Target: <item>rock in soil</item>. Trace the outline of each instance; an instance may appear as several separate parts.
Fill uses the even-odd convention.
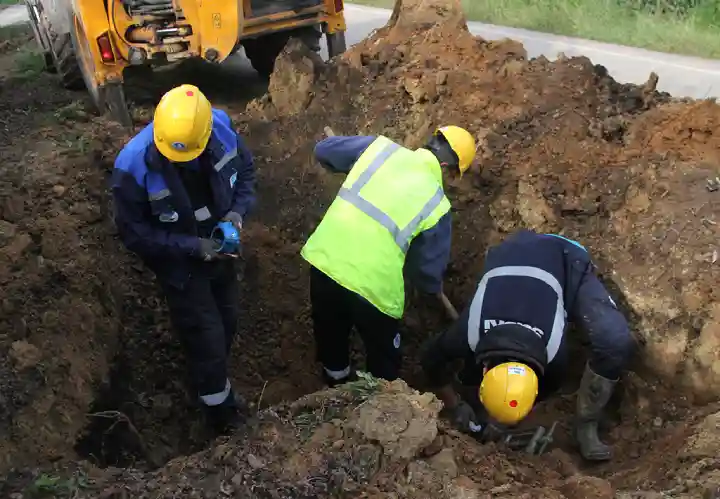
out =
[[[246,431],[213,442],[187,385],[184,359],[152,275],[118,242],[107,184],[113,161],[130,134],[86,108],[81,95],[59,90],[51,74],[21,75],[12,70],[17,50],[28,45],[28,31],[0,54],[0,156],[0,346],[0,410],[0,496],[21,493],[44,473],[66,478],[77,497],[236,497],[531,498],[612,497],[711,497],[719,487],[716,416],[720,394],[720,311],[718,250],[720,195],[707,189],[707,179],[720,175],[720,105],[710,101],[679,101],[656,91],[652,75],[645,86],[621,85],[587,58],[529,59],[521,44],[509,40],[489,42],[469,34],[458,1],[398,0],[388,25],[328,64],[290,43],[278,59],[268,93],[245,106],[238,97],[258,84],[229,85],[217,77],[217,67],[177,73],[205,89],[215,105],[227,110],[253,152],[258,178],[258,205],[243,232],[241,331],[228,364],[236,390],[261,409]],[[308,290],[308,268],[298,253],[337,192],[343,177],[329,174],[316,163],[311,153],[329,125],[337,135],[383,134],[411,148],[420,147],[437,126],[448,124],[464,125],[479,141],[477,159],[463,179],[444,179],[453,208],[453,250],[444,285],[450,300],[460,308],[469,304],[486,249],[521,227],[565,235],[587,246],[618,307],[627,315],[640,348],[610,407],[611,424],[602,426],[603,439],[614,447],[615,461],[590,468],[580,461],[569,436],[577,381],[585,359],[582,333],[571,330],[573,361],[566,388],[532,415],[536,422],[559,421],[554,451],[534,458],[494,445],[481,446],[438,419],[439,401],[400,382],[310,394],[322,387],[314,360]],[[423,388],[417,357],[422,340],[448,326],[441,309],[422,305],[412,296],[401,329],[405,359],[401,377],[414,387]],[[155,74],[131,101],[139,127],[152,117],[152,102],[171,84],[168,71]],[[361,369],[362,353],[352,354]]]

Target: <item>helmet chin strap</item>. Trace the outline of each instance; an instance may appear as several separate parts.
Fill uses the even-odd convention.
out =
[[[437,135],[433,135],[423,147],[433,153],[443,168],[452,167],[459,168],[459,162],[456,155],[446,140],[441,136]]]

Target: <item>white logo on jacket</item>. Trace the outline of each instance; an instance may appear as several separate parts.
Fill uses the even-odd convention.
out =
[[[233,188],[235,183],[236,183],[237,177],[237,172],[234,172],[230,178],[230,185],[231,189]]]
[[[543,338],[545,334],[543,330],[537,327],[532,326],[524,323],[514,321],[494,320],[484,320],[484,332],[487,333],[490,329],[500,325],[509,324],[513,324],[525,327],[533,331],[539,338]]]

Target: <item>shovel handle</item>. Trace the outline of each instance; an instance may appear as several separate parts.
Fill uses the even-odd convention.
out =
[[[334,136],[335,136],[335,134],[332,129],[328,126],[324,126],[324,131],[327,137]]]
[[[442,303],[447,313],[452,320],[456,320],[459,318],[459,314],[455,308],[444,293],[443,291],[438,292],[438,297]]]

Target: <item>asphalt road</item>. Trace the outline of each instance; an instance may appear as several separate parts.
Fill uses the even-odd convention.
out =
[[[613,77],[620,82],[642,84],[653,70],[659,75],[658,90],[666,91],[677,97],[690,97],[699,99],[711,97],[720,97],[720,60],[711,60],[663,53],[525,30],[471,22],[468,26],[473,34],[492,40],[506,38],[515,39],[523,43],[530,57],[544,56],[554,61],[561,52],[568,56],[587,56],[593,63],[605,66]],[[348,45],[356,43],[387,22],[391,14],[390,10],[346,4],[346,20],[348,24],[347,41]],[[21,22],[27,19],[25,7],[21,5],[0,11],[0,26]],[[239,56],[228,62],[229,67],[243,72],[251,70],[243,57]],[[327,56],[325,46],[322,55]]]
[[[17,6],[12,6],[2,10],[0,10],[0,27],[10,25],[27,21],[28,17],[25,5],[19,5]]]

